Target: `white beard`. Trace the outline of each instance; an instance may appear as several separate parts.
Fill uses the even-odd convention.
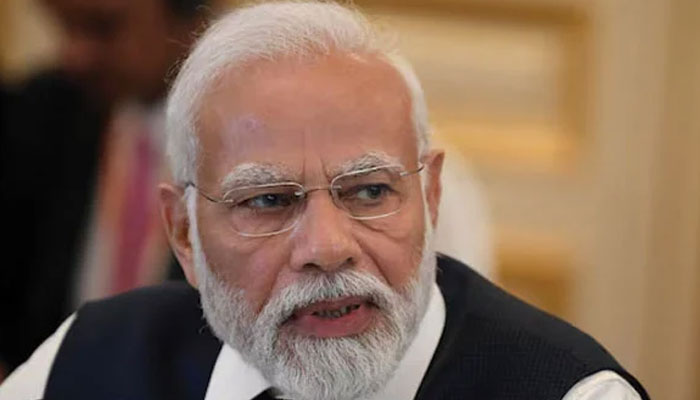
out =
[[[379,391],[389,380],[413,339],[427,307],[435,274],[436,259],[432,246],[432,227],[426,213],[426,231],[416,274],[406,286],[396,291],[370,274],[347,270],[331,273],[313,273],[285,288],[270,299],[258,315],[253,312],[244,298],[244,290],[227,284],[216,276],[209,267],[202,249],[196,224],[196,196],[188,195],[187,203],[191,226],[189,233],[204,314],[215,335],[240,353],[244,360],[257,368],[273,387],[283,394],[297,399],[320,400],[363,399]],[[318,338],[298,335],[280,325],[291,316],[295,310],[315,302],[344,296],[360,296],[369,298],[378,308],[380,317],[368,331],[351,337]]]

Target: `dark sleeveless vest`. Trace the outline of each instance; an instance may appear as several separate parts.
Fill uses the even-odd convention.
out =
[[[499,289],[463,264],[444,256],[439,256],[437,281],[446,303],[446,320],[442,337],[416,397],[422,400],[453,399],[496,400],[514,399],[560,400],[575,383],[593,373],[607,369],[615,371],[629,381],[645,400],[649,398],[639,383],[629,374],[593,339],[568,324],[530,306]],[[80,309],[60,348],[52,367],[46,389],[46,399],[100,399],[104,400],[179,399],[203,399],[222,343],[212,335],[202,315],[198,293],[183,283],[171,283],[135,291],[110,299],[88,304]]]

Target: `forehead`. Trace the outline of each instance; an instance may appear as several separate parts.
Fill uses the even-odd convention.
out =
[[[400,74],[387,63],[376,58],[333,54],[304,61],[289,59],[254,63],[241,69],[227,71],[203,98],[198,121],[198,132],[201,146],[198,178],[205,180],[219,179],[238,165],[249,162],[269,162],[287,166],[298,174],[305,174],[315,167],[327,170],[349,160],[371,152],[381,152],[399,160],[405,165],[416,164],[417,146],[412,124],[410,94]]]

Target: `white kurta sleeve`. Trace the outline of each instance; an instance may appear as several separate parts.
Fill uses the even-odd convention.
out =
[[[604,370],[589,376],[580,381],[566,394],[562,400],[640,400],[641,398],[637,391],[623,378],[615,372],[608,370]]]
[[[75,318],[75,314],[71,314],[59,327],[52,336],[47,339],[39,346],[28,360],[14,371],[0,386],[0,400],[37,400],[43,398],[51,367],[62,342]]]

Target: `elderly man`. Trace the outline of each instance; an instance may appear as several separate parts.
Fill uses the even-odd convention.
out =
[[[162,212],[170,242],[193,290],[182,283],[146,289],[84,306],[62,326],[8,382],[0,398],[26,398],[117,399],[412,399],[648,399],[640,384],[590,337],[500,291],[461,263],[431,251],[431,233],[437,222],[443,152],[429,148],[426,106],[418,81],[408,64],[377,35],[359,13],[334,4],[292,2],[255,5],[228,14],[206,32],[184,64],[170,94],[168,106],[168,148],[175,183],[160,185]]]

